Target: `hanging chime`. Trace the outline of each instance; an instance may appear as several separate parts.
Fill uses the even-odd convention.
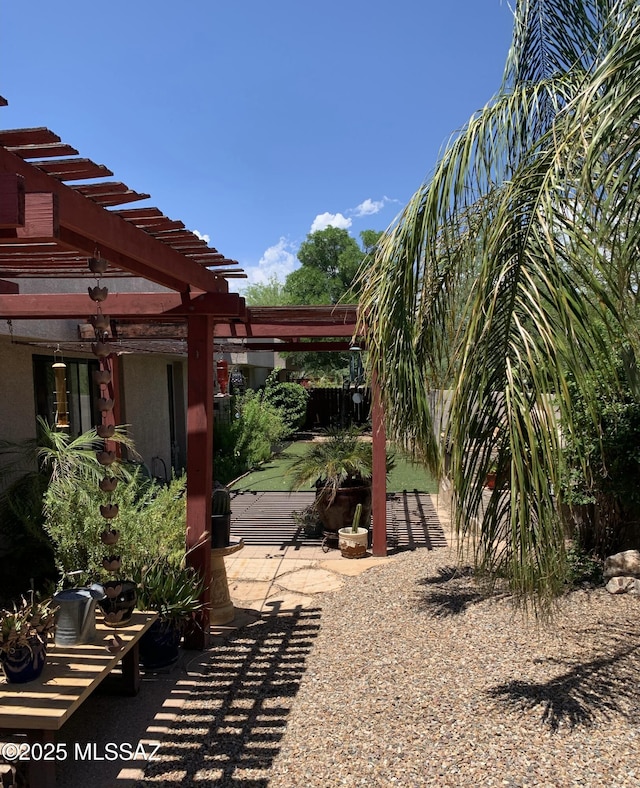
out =
[[[54,354],[54,361],[52,368],[54,372],[55,386],[55,429],[69,429],[68,406],[66,375],[66,365],[63,359],[59,345]],[[60,361],[56,360],[56,354],[60,354]]]

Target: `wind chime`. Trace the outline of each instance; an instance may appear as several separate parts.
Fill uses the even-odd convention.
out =
[[[66,375],[66,367],[59,344],[57,348],[54,352],[54,362],[52,366],[55,382],[55,429],[69,429],[68,405]],[[57,360],[57,354],[60,354],[60,360]]]
[[[113,349],[108,340],[110,335],[110,318],[102,312],[102,305],[108,297],[108,288],[101,286],[101,277],[107,270],[108,262],[96,252],[94,257],[88,259],[89,270],[96,276],[96,286],[88,288],[89,297],[96,305],[96,313],[92,320],[95,331],[96,341],[91,344],[92,352],[99,360],[99,368],[94,374],[94,380],[100,390],[97,407],[101,417],[100,423],[96,425],[97,436],[104,440],[104,447],[96,453],[97,462],[104,468],[104,475],[99,484],[99,489],[107,496],[107,502],[100,505],[100,513],[104,520],[104,528],[100,536],[102,543],[109,548],[114,548],[119,538],[119,531],[113,528],[113,520],[119,515],[119,505],[113,501],[113,494],[119,481],[112,473],[110,469],[117,457],[112,438],[115,432],[112,359]],[[113,581],[105,584],[105,593],[112,606],[103,606],[105,613],[105,624],[116,625],[122,622],[122,612],[111,609],[122,592],[122,583]],[[120,556],[112,554],[104,557],[102,563],[105,570],[115,576],[120,571],[121,563]]]

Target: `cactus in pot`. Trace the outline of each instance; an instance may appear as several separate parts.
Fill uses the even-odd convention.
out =
[[[212,494],[211,507],[211,524],[212,548],[221,548],[228,547],[230,542],[231,500],[230,490],[222,484],[215,482]]]

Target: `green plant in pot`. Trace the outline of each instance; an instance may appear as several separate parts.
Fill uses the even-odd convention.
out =
[[[47,640],[55,625],[55,608],[51,599],[37,600],[32,592],[30,600],[23,598],[20,604],[14,604],[13,609],[0,610],[0,661],[8,682],[23,683],[36,679],[42,672],[46,659]]]
[[[353,519],[351,526],[339,529],[339,546],[343,557],[351,559],[364,557],[367,551],[368,533],[368,528],[359,527],[362,511],[362,504],[357,504]]]
[[[373,458],[372,443],[362,439],[362,431],[355,428],[328,430],[322,440],[312,442],[305,454],[299,457],[289,468],[291,490],[298,490],[307,485],[313,485],[317,488],[315,506],[325,531],[334,532],[351,524],[358,504],[362,506],[361,526],[368,530],[371,516],[371,483],[373,471]],[[393,458],[388,456],[386,468],[388,474],[393,466]]]
[[[178,659],[180,639],[188,623],[194,620],[194,614],[202,608],[203,604],[200,599],[204,588],[204,580],[195,569],[186,565],[184,559],[180,563],[165,553],[147,563],[135,565],[132,572],[137,588],[137,605],[139,609],[158,612],[158,618],[140,640],[140,661],[147,668],[153,669],[171,665]]]

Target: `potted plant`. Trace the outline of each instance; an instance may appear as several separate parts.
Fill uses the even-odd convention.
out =
[[[291,479],[291,489],[297,490],[306,485],[315,484],[316,490],[315,506],[325,531],[336,532],[351,524],[358,504],[362,506],[361,524],[368,530],[371,513],[371,484],[373,469],[372,443],[362,439],[362,431],[355,428],[329,430],[324,438],[311,444],[307,452],[293,463],[288,472]],[[387,473],[393,466],[393,458],[387,458]]]
[[[163,554],[146,564],[137,565],[133,570],[132,575],[136,582],[137,590],[137,607],[141,610],[149,610],[158,612],[158,618],[140,640],[140,661],[147,668],[165,667],[174,663],[178,658],[178,651],[180,640],[186,625],[202,607],[201,597],[205,582],[195,569],[185,565],[184,559],[180,562],[171,559],[169,555]]]
[[[339,545],[342,556],[351,559],[364,557],[367,551],[368,535],[368,529],[359,527],[362,510],[362,505],[358,503],[351,526],[347,528],[343,528],[339,530]]]
[[[0,661],[8,682],[23,683],[37,678],[43,670],[46,658],[47,640],[55,625],[55,609],[50,598],[38,601],[32,591],[30,601],[23,597],[20,605],[14,605],[12,610],[6,609],[0,611]]]

